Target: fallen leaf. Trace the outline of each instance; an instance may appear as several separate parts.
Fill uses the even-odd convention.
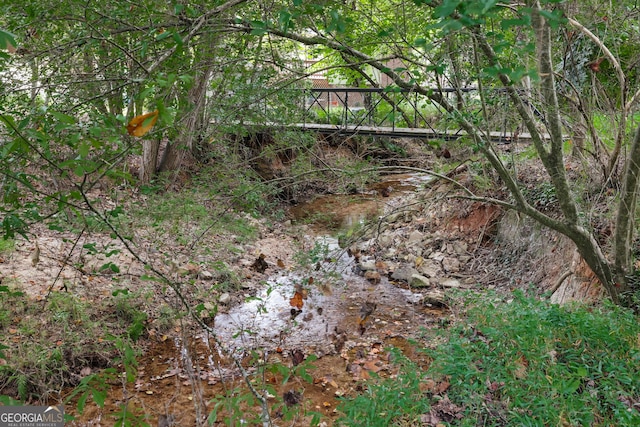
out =
[[[323,295],[328,296],[332,295],[332,289],[330,284],[326,283],[321,283],[319,286],[319,288]]]
[[[295,390],[289,390],[283,394],[283,400],[287,407],[290,407],[296,405],[302,401],[302,394],[299,392]]]
[[[296,350],[290,351],[290,357],[291,355],[293,365],[296,366],[303,362],[304,360],[304,354],[300,349]]]
[[[144,136],[155,124],[157,120],[159,115],[159,110],[152,111],[153,112],[137,116],[132,119],[127,126],[127,131],[130,135],[138,137]]]
[[[301,310],[304,304],[303,299],[303,295],[300,291],[296,291],[294,295],[290,300],[290,305],[295,308],[299,310]]]
[[[419,388],[423,393],[434,394],[435,394],[436,389],[437,385],[436,381],[430,378],[426,378],[419,384]]]
[[[528,361],[523,357],[525,356],[521,356],[521,358],[515,361],[514,376],[518,379],[524,379],[527,375],[527,371]]]
[[[379,365],[379,361],[377,360],[368,360],[370,361],[366,361],[363,365],[363,368],[367,370],[375,373],[379,372],[382,368]]]
[[[445,392],[450,386],[450,383],[446,380],[444,380],[438,384],[436,388],[436,394],[441,394]]]
[[[277,266],[280,268],[285,268],[285,266],[284,262],[280,259],[278,257],[277,262]]]
[[[263,254],[260,254],[256,259],[252,265],[251,268],[260,273],[264,273],[267,268],[268,268],[268,264],[265,259],[267,257]]]

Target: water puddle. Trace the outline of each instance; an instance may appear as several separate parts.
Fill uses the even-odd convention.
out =
[[[241,351],[254,348],[291,350],[304,349],[305,353],[327,354],[335,350],[336,329],[351,336],[362,336],[374,330],[389,335],[405,333],[427,317],[418,305],[422,295],[393,285],[384,277],[377,283],[369,281],[354,272],[355,260],[339,247],[336,239],[327,237],[318,238],[317,243],[326,249],[328,256],[318,264],[319,269],[307,274],[295,272],[272,278],[267,283],[265,289],[249,301],[234,308],[227,314],[218,314],[215,320],[215,330],[221,340],[234,350]],[[366,304],[375,304],[375,308],[366,316],[367,307],[363,308]],[[303,298],[296,304],[296,292]]]
[[[317,197],[312,200],[290,208],[289,213],[294,221],[310,223],[316,233],[321,234],[341,229],[348,229],[367,221],[376,219],[380,214],[404,194],[413,191],[430,181],[432,177],[425,174],[396,174],[384,176],[381,182],[370,185],[364,193],[349,195],[326,195]]]

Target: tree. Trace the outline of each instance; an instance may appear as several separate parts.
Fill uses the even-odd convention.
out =
[[[638,165],[634,160],[640,153],[640,135],[630,139],[630,124],[640,96],[637,86],[637,31],[633,32],[639,11],[629,2],[612,3],[604,16],[590,8],[564,7],[554,0],[528,1],[524,4],[461,0],[274,2],[267,4],[232,0],[213,6],[197,3],[168,5],[164,3],[95,5],[73,1],[6,4],[2,27],[15,35],[15,53],[2,57],[4,71],[20,67],[21,73],[8,73],[15,81],[3,89],[0,116],[6,127],[1,160],[10,185],[4,186],[5,199],[17,209],[6,214],[2,224],[7,234],[23,230],[25,214],[36,220],[67,205],[80,210],[82,196],[104,175],[115,174],[113,166],[138,149],[138,141],[124,135],[124,127],[133,116],[158,109],[158,126],[143,139],[142,179],[150,180],[157,170],[177,170],[208,136],[210,115],[245,121],[256,101],[268,101],[270,93],[282,93],[282,87],[273,83],[280,79],[298,80],[296,45],[305,45],[330,58],[329,64],[359,81],[371,81],[372,70],[387,76],[395,86],[425,95],[459,124],[498,174],[511,195],[509,199],[490,199],[467,192],[470,199],[489,201],[517,211],[569,237],[616,303],[631,291],[629,277],[635,273],[631,248],[635,235]],[[490,100],[496,87],[506,94],[523,127],[532,135],[533,144],[557,196],[561,215],[557,217],[538,210],[528,201],[514,171],[509,168],[485,136],[492,129]],[[600,190],[610,186],[620,199],[611,213],[615,218],[615,237],[610,248],[600,244],[590,221],[589,206],[572,190],[573,178],[567,176],[564,135],[570,123],[584,123],[588,139],[585,149],[601,169]],[[22,166],[34,161],[34,155],[50,173],[53,191],[40,190]],[[36,209],[18,211],[23,190],[40,194]],[[290,102],[269,101],[279,117],[296,110]],[[612,124],[613,133],[595,122],[593,111],[604,112]],[[454,103],[430,85],[452,86],[457,94]],[[472,81],[478,88],[478,99],[464,95],[462,89]],[[618,35],[611,34],[610,22],[621,20]],[[167,141],[163,159],[157,158],[163,136]],[[214,108],[207,92],[222,95]],[[389,61],[400,61],[402,67],[388,67]]]
[[[524,4],[504,4],[493,1],[416,0],[412,2],[400,1],[303,3],[298,1],[279,10],[279,16],[258,22],[262,31],[309,46],[320,47],[347,66],[356,69],[366,65],[388,76],[396,86],[423,94],[442,107],[467,133],[475,146],[496,171],[511,196],[511,200],[480,197],[468,192],[468,199],[489,201],[524,214],[571,239],[579,252],[601,282],[613,301],[620,304],[633,288],[628,278],[635,273],[631,248],[635,232],[640,150],[640,129],[630,138],[627,123],[640,97],[640,92],[629,92],[637,80],[637,74],[623,70],[619,59],[601,38],[579,21],[558,7],[557,1],[528,1]],[[595,128],[590,118],[591,148],[598,162],[606,164],[600,188],[613,182],[619,183],[619,200],[611,212],[615,217],[615,236],[610,250],[599,243],[588,215],[589,204],[581,204],[580,197],[572,188],[574,184],[566,172],[564,125],[571,116],[564,108],[570,104],[577,105],[586,117],[587,87],[567,84],[569,66],[559,69],[554,58],[560,56],[563,35],[569,32],[581,35],[611,63],[612,78],[606,79],[606,85],[618,93],[608,112],[616,124],[612,148],[605,147],[603,130]],[[531,137],[537,154],[546,171],[558,199],[560,215],[556,217],[535,208],[526,198],[516,176],[494,149],[487,137],[490,130],[487,98],[494,87],[501,87]],[[482,115],[472,114],[477,102],[463,96],[464,72],[473,76],[478,86]],[[458,94],[458,102],[452,103],[440,92],[423,85],[429,73],[435,82],[445,80]],[[407,66],[404,70],[391,69],[386,65],[389,58],[398,58]],[[616,15],[639,12],[623,1],[616,10]],[[256,28],[256,22],[245,22],[234,27],[251,31]],[[602,85],[605,81],[592,66],[592,77]],[[637,59],[637,52],[626,52],[627,61]],[[623,155],[623,173],[614,174]],[[468,55],[460,51],[461,46],[468,46]],[[618,40],[617,47],[625,45]]]

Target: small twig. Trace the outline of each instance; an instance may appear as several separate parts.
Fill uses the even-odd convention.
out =
[[[60,277],[63,271],[66,267],[79,241],[85,232],[86,230],[86,225],[79,233],[67,255],[62,262],[62,265],[58,271],[56,276],[53,282],[49,288],[46,295],[43,300],[43,309],[57,281]],[[63,288],[68,291],[66,284],[63,284]]]

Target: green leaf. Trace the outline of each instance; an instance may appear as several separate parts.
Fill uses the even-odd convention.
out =
[[[501,29],[504,30],[510,29],[510,28],[518,26],[530,26],[531,24],[531,19],[530,15],[525,15],[520,18],[514,19],[505,19],[500,22]]]
[[[144,41],[141,43],[140,52],[140,57],[144,59],[146,55],[148,48],[148,42]]]
[[[493,8],[498,2],[498,0],[486,0],[482,3],[484,3],[483,7],[480,13],[482,15],[486,14],[489,10]]]
[[[251,21],[252,32],[251,30],[250,34],[258,36],[263,35],[267,33],[267,26],[265,22],[257,20]]]
[[[75,124],[77,119],[73,117],[59,112],[54,111],[50,111],[50,114],[57,120],[63,123],[68,124]]]
[[[280,10],[278,20],[280,28],[280,29],[286,33],[290,29],[291,25],[291,19],[292,15],[289,11],[287,8]]]
[[[77,405],[77,409],[80,414],[82,414],[83,413],[87,398],[88,398],[88,394],[84,393],[86,394],[82,394],[78,400]]]
[[[160,41],[173,36],[173,31],[164,31],[161,33],[156,35],[155,37],[156,41]]]
[[[551,12],[544,10],[540,10],[539,13],[544,17],[551,28],[556,29],[562,24],[566,23],[567,19],[562,16],[562,12],[559,10],[555,10]]]
[[[105,407],[104,406],[104,403],[107,395],[106,391],[102,390],[94,389],[92,391],[92,395],[93,399],[97,405],[101,408]]]
[[[80,145],[78,149],[78,154],[79,158],[83,159],[87,157],[89,153],[91,147],[90,144],[85,141],[80,144]]]
[[[449,17],[456,9],[460,3],[460,0],[444,0],[441,5],[437,7],[434,11],[434,18],[442,18]]]
[[[85,169],[84,165],[80,164],[81,163],[76,163],[76,165],[73,170],[73,172],[76,176],[81,177],[83,177],[87,171],[87,169]]]
[[[0,30],[0,49],[8,49],[9,45],[15,48],[17,45],[14,34],[8,32],[1,29]]]
[[[427,42],[428,41],[424,38],[417,38],[416,40],[415,38],[413,45],[417,47],[422,47],[426,46]]]
[[[172,37],[178,47],[182,47],[183,45],[183,40],[181,36],[176,32],[173,32]]]

